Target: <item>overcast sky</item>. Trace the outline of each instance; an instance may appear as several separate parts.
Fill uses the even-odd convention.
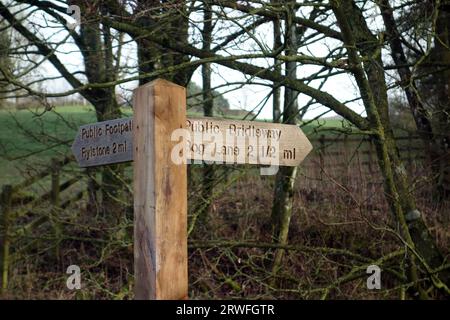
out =
[[[225,92],[230,88],[222,88],[218,89],[229,102],[232,108],[238,108],[256,112],[261,108],[259,119],[270,119],[272,115],[272,98],[266,99],[271,90],[269,86],[255,85],[247,85],[231,92]],[[346,74],[342,74],[329,79],[322,89],[341,101],[352,100],[359,95],[352,78]],[[77,51],[77,47],[69,42],[58,47],[58,55],[70,71],[75,71],[83,69],[82,57]],[[245,81],[245,76],[236,71],[214,64],[212,82],[214,87],[225,83]],[[319,57],[327,55],[330,49],[337,45],[336,41],[328,39],[301,48],[298,52]],[[272,34],[272,23],[266,23],[255,31],[253,35],[262,42],[271,46],[273,41]],[[68,35],[64,32],[56,32],[47,16],[49,27],[40,29],[41,37],[54,40],[60,41]],[[65,80],[47,81],[43,87],[49,92],[58,92],[71,89]],[[136,47],[134,43],[129,41],[124,50],[124,60],[129,65],[136,65]],[[232,53],[242,53],[256,46],[256,42],[251,39],[226,52],[222,51],[218,54],[225,55]],[[316,66],[300,66],[297,72],[297,77],[302,78],[318,70]],[[308,112],[305,118],[311,118],[323,113],[328,109],[318,105],[313,105]],[[44,71],[38,76],[54,76],[59,74],[47,61],[44,65]],[[137,86],[137,80],[119,86],[118,91],[126,92]],[[356,112],[364,114],[364,109],[359,101],[347,103]],[[233,26],[224,27],[218,24],[219,35],[225,35],[233,30]],[[201,86],[201,68],[198,68],[194,74],[192,80]],[[272,62],[269,58],[251,61],[261,66],[266,66]],[[299,107],[303,106],[311,99],[307,96],[299,95]],[[32,19],[42,25],[42,13],[36,13]],[[198,30],[191,28],[192,37],[198,36]],[[372,27],[378,28],[378,21],[374,17]],[[201,21],[201,17],[190,17],[194,20]],[[316,87],[321,83],[317,81],[311,85]],[[253,79],[257,82],[269,83],[259,79]],[[336,115],[330,111],[326,116]],[[134,68],[134,73],[127,76],[137,75]]]

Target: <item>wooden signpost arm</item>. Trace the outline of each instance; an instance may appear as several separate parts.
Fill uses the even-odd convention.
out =
[[[185,164],[179,165],[174,164],[171,159],[171,151],[176,142],[171,142],[171,133],[176,129],[185,127],[186,121],[186,92],[185,88],[164,80],[159,79],[140,87],[134,91],[134,133],[133,137],[134,155],[134,249],[135,297],[139,300],[156,299],[186,299],[188,291],[187,246],[187,173]]]

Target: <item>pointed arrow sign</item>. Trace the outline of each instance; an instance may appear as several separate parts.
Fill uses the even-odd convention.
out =
[[[132,145],[133,135],[133,118],[124,118],[90,124],[81,126],[71,148],[74,155],[78,163],[82,167],[86,167],[102,165],[130,161],[133,159],[133,149]]]
[[[181,142],[174,148],[175,162],[182,160],[183,153],[187,155],[187,159],[194,160],[224,163],[254,164],[290,166],[298,166],[312,149],[312,145],[298,126],[251,121],[229,120],[220,120],[212,118],[191,118],[187,120],[186,128],[172,134],[172,140]],[[72,146],[72,150],[80,166],[85,167],[132,161],[133,159],[132,134],[133,122],[132,118],[124,118],[85,125],[80,127],[76,138]]]
[[[189,133],[189,138],[187,142],[187,158],[193,160],[201,160],[215,162],[291,166],[298,166],[312,149],[312,145],[298,126],[251,121],[225,120],[220,120],[212,118],[196,118],[187,120],[187,129]]]

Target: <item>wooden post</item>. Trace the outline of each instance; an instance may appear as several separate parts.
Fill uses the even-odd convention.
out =
[[[0,293],[2,293],[7,289],[8,283],[9,261],[10,237],[10,218],[12,202],[12,185],[5,185],[2,190],[0,202],[1,207],[0,216],[0,268],[1,274],[0,281],[1,279]]]
[[[372,152],[374,151],[373,147],[373,143],[372,138],[369,137],[368,143],[369,141],[368,156],[368,166],[369,174],[372,176],[374,172],[373,169],[372,165],[373,163],[373,157]]]
[[[87,209],[90,214],[94,216],[98,213],[98,208],[97,203],[98,205],[97,196],[97,191],[96,172],[96,168],[89,168],[86,170],[87,178],[87,188],[88,198]]]
[[[138,88],[134,91],[134,134],[133,138],[134,154],[134,261],[135,287],[135,299],[141,300],[152,299],[187,299],[188,290],[187,249],[187,178],[186,165],[175,165],[171,159],[171,150],[178,142],[171,142],[171,133],[176,129],[185,128],[186,122],[186,92],[185,88],[164,80],[159,79]]]
[[[53,206],[58,206],[59,204],[60,183],[60,178],[59,174],[60,170],[60,165],[57,159],[53,158],[51,161],[51,201]]]
[[[325,143],[325,137],[322,133],[322,135],[320,135],[319,143],[320,142],[319,156],[320,166],[320,180],[323,181],[323,177],[324,165],[325,165],[324,161]]]
[[[412,153],[413,143],[413,136],[411,132],[408,132],[408,138],[407,155],[407,160],[409,167],[409,169],[412,174],[413,171],[413,157]]]
[[[360,153],[360,147],[361,149],[363,142],[364,144],[364,137],[362,141],[357,147],[356,154],[358,167],[359,173],[359,183],[362,183],[363,174],[362,171],[362,167]]]
[[[58,262],[60,261],[60,243],[62,235],[61,227],[58,221],[57,216],[59,212],[60,200],[60,172],[61,166],[59,162],[55,157],[51,161],[51,198],[52,208],[51,221],[52,225],[55,235],[56,242],[55,251],[55,255]]]
[[[350,163],[352,160],[350,156],[351,149],[349,140],[348,135],[345,135],[344,138],[343,142],[344,146],[344,153],[343,151],[344,159],[344,163],[345,161],[343,172],[343,181],[346,186],[350,183]]]

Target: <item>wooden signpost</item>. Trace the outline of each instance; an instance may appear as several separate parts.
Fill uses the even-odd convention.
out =
[[[212,118],[193,118],[187,120],[186,126],[188,137],[184,142],[187,154],[187,159],[226,163],[294,166],[298,166],[312,149],[310,142],[298,126],[252,121],[230,120],[220,120]]]
[[[130,161],[133,159],[133,148],[132,144],[133,134],[133,118],[125,118],[106,121],[81,126],[71,148],[74,155],[78,163],[82,167],[86,167],[102,165]]]
[[[134,252],[135,298],[140,300],[151,299],[187,299],[188,291],[187,247],[187,182],[186,159],[226,163],[244,163],[270,165],[297,166],[313,148],[310,143],[298,126],[259,122],[226,120],[219,120],[211,118],[186,118],[186,92],[185,88],[164,80],[159,79],[138,88],[134,92],[134,117],[101,122],[80,127],[78,134],[72,146],[72,151],[81,167],[95,166],[128,161],[133,161],[134,173]]]
[[[298,166],[311,150],[312,146],[300,128],[294,125],[289,125],[252,121],[226,120],[211,118],[190,118],[186,120],[185,130],[189,137],[182,141],[183,135],[172,135],[172,139],[186,143],[178,147],[185,148],[187,160],[209,161],[219,163],[254,164],[260,164],[288,166]],[[80,167],[86,167],[133,161],[133,137],[132,128],[133,118],[124,118],[85,125],[79,128],[78,134],[72,146],[72,150]]]

